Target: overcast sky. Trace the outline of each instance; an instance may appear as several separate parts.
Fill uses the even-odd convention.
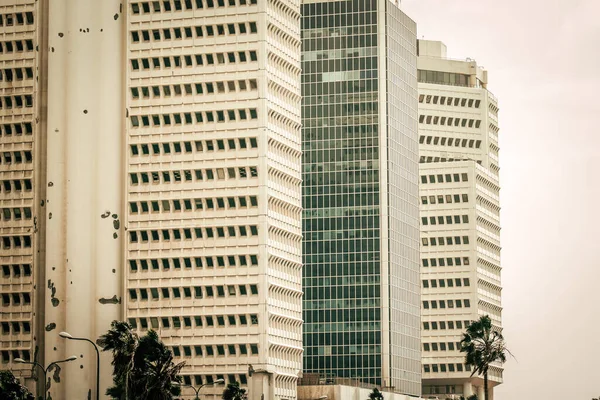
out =
[[[495,400],[537,399],[542,400],[590,400],[600,394],[600,176],[600,0],[402,0],[402,9],[417,22],[419,38],[444,41],[450,58],[474,58],[489,71],[489,89],[500,99],[500,137],[503,307],[504,335],[516,359],[505,364],[504,384],[497,389]]]

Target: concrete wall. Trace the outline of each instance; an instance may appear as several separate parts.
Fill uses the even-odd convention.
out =
[[[122,280],[121,276],[123,227],[122,223],[124,166],[122,157],[125,108],[122,101],[124,92],[122,68],[123,23],[120,0],[54,0],[49,3],[48,113],[47,126],[47,191],[45,216],[47,223],[46,249],[45,346],[45,364],[75,355],[78,360],[62,365],[61,383],[52,381],[50,392],[54,399],[83,399],[96,390],[96,355],[92,344],[80,341],[68,341],[58,336],[59,332],[66,331],[76,337],[95,339],[108,330],[111,320],[121,319]],[[110,355],[105,352],[102,356],[100,391],[104,392],[111,383]]]
[[[419,46],[419,56],[432,57],[445,58],[447,55],[447,47],[443,42],[437,41],[422,40],[418,40]]]

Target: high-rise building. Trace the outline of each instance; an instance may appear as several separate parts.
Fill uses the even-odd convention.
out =
[[[483,379],[478,376],[471,377],[472,370],[464,364],[464,353],[459,353],[461,336],[467,324],[483,315],[490,315],[495,329],[501,330],[500,233],[499,210],[498,101],[487,89],[488,73],[473,60],[455,60],[447,58],[445,45],[440,42],[420,40],[418,64],[419,92],[419,133],[421,220],[423,395],[446,397],[476,394],[483,399]],[[495,365],[489,370],[490,388],[502,382],[502,366]]]
[[[126,102],[129,115],[126,131],[127,152],[126,285],[125,313],[129,322],[139,330],[155,329],[178,358],[186,361],[183,382],[197,386],[221,379],[249,384],[252,379],[250,398],[294,399],[302,361],[301,268],[301,228],[300,53],[299,4],[289,0],[178,0],[157,2],[127,2],[127,31]],[[204,389],[219,394],[224,389],[218,387]],[[248,377],[249,364],[254,371],[252,378]]]
[[[420,395],[421,387],[418,181],[416,25],[395,3],[388,0],[305,1],[302,6],[302,81],[303,215],[304,354],[304,370],[306,374],[319,374],[322,379],[346,378],[408,394]]]
[[[249,389],[251,399],[296,399],[296,381],[302,369],[302,338],[300,72],[300,5],[288,0],[163,0],[159,1],[17,0],[0,5],[2,77],[0,197],[2,211],[0,292],[2,299],[0,347],[1,369],[9,368],[27,379],[33,368],[14,362],[17,357],[46,364],[77,354],[77,361],[61,364],[60,382],[51,381],[50,392],[57,399],[84,398],[95,391],[96,361],[92,344],[60,338],[59,331],[94,340],[116,319],[128,320],[140,334],[154,328],[179,361],[185,361],[184,383],[198,386],[221,379],[240,382]],[[102,353],[100,393],[111,384],[110,356]],[[208,387],[202,393],[218,398],[224,387]],[[194,397],[186,389],[183,398]]]
[[[37,97],[41,89],[41,82],[37,79],[41,61],[36,48],[39,36],[39,4],[33,0],[27,1],[3,1],[0,5],[0,97],[0,286],[0,369],[10,368],[17,376],[30,377],[30,366],[13,364],[15,358],[31,358],[36,352],[35,337],[41,335],[35,318],[36,302],[35,289],[39,279],[36,249],[36,231],[43,222],[36,220],[38,205],[43,200],[36,189],[43,178],[33,166],[39,161],[39,144],[45,142],[37,121],[42,107]]]

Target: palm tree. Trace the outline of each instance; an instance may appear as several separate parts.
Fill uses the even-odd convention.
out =
[[[226,388],[223,392],[222,397],[223,400],[245,400],[246,389],[240,388],[239,382],[234,382],[228,384]]]
[[[181,390],[179,386],[172,383],[180,382],[179,373],[185,363],[174,364],[172,352],[161,342],[156,332],[151,330],[144,336],[140,338],[127,322],[113,321],[109,330],[106,334],[102,335],[98,342],[104,351],[113,351],[113,380],[114,386],[108,389],[106,394],[116,400],[170,400],[175,396],[179,395]]]
[[[473,322],[467,327],[462,339],[460,351],[466,353],[465,360],[466,364],[473,367],[472,377],[476,373],[484,376],[484,390],[485,400],[488,400],[488,372],[489,368],[492,363],[500,363],[502,364],[506,362],[506,353],[510,353],[506,346],[504,339],[501,333],[493,329],[491,320],[489,315],[481,316],[479,320]]]
[[[173,395],[180,395],[181,389],[179,385],[173,385],[173,381],[177,383],[180,381],[179,374],[185,363],[174,364],[171,350],[166,347],[160,340],[157,333],[151,329],[147,335],[141,338],[139,343],[138,350],[134,358],[134,366],[137,372],[138,384],[147,394],[147,399],[158,400],[171,400]]]
[[[376,388],[375,387],[369,395],[369,400],[384,400],[383,394]]]
[[[132,327],[128,323],[120,321],[113,321],[110,328],[106,334],[102,335],[98,341],[98,345],[105,351],[112,351],[114,360],[110,363],[113,365],[113,380],[114,386],[108,389],[106,394],[115,399],[128,399],[127,392],[129,378],[133,369],[133,359],[139,343],[139,338],[137,334],[132,331]]]
[[[26,387],[22,386],[12,372],[8,371],[0,371],[0,399],[5,400],[34,400],[34,397],[29,391]]]

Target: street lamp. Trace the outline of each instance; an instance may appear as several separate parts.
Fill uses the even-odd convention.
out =
[[[26,361],[22,358],[18,358],[14,359],[15,362],[25,364],[29,364],[34,365],[40,368],[44,374],[44,400],[47,400],[47,394],[48,390],[47,385],[47,373],[50,368],[54,365],[67,362],[73,361],[77,359],[77,356],[72,356],[64,360],[55,361],[51,363],[45,368],[39,363],[34,361],[32,362]]]
[[[199,400],[199,392],[204,386],[211,385],[215,385],[224,383],[226,381],[223,379],[217,379],[217,380],[213,382],[209,382],[201,385],[197,388],[191,385],[178,382],[174,382],[171,384],[177,385],[181,387],[188,387],[192,388],[195,392],[196,396],[195,400]]]
[[[59,333],[60,337],[70,340],[82,341],[86,341],[90,343],[94,346],[96,353],[96,369],[97,367],[96,376],[96,400],[100,400],[99,394],[100,392],[100,386],[99,382],[100,376],[100,361],[99,350],[96,344],[92,341],[90,339],[84,338],[73,337],[72,335],[64,331]]]

